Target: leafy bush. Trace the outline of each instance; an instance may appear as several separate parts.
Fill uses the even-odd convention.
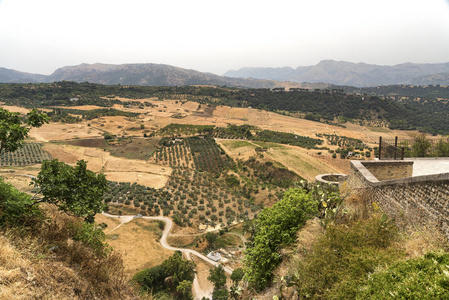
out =
[[[314,216],[318,214],[318,202],[311,197],[313,196],[302,189],[296,188],[286,192],[282,200],[273,205],[272,207],[263,209],[258,216],[253,222],[252,227],[252,241],[245,253],[245,276],[250,285],[256,289],[261,290],[269,284],[272,278],[272,273],[282,260],[280,251],[283,246],[290,244],[295,241],[296,232],[304,225],[306,221]]]
[[[304,251],[303,256],[293,264],[291,272],[287,279],[289,284],[295,286],[300,297],[327,299],[355,299],[363,285],[371,273],[405,256],[402,249],[394,244],[400,239],[399,234],[393,222],[384,215],[376,214],[366,220],[361,220],[346,224],[329,226],[323,235],[319,238],[310,252]],[[385,299],[385,297],[378,297],[378,299]]]
[[[32,201],[30,196],[17,190],[11,185],[4,182],[2,178],[0,178],[0,226],[7,225],[24,225],[37,217],[41,215],[39,210],[31,205],[33,201]]]
[[[165,273],[165,269],[159,265],[148,269],[144,269],[133,276],[132,281],[138,284],[142,289],[150,291],[154,294],[158,293],[160,291],[164,290],[165,284],[164,285]]]
[[[73,239],[73,240],[82,242],[84,245],[88,246],[95,251],[96,254],[100,256],[106,256],[112,249],[107,245],[109,244],[104,243],[105,239],[105,235],[101,227],[94,224],[80,221],[75,222],[70,222],[68,225],[69,230]]]
[[[449,299],[449,253],[429,253],[423,257],[398,262],[384,270],[376,271],[367,278],[366,284],[361,287],[357,294],[357,299],[365,299],[369,298],[380,299],[394,298],[403,299]]]

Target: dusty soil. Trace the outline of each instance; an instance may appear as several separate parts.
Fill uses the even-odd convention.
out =
[[[59,141],[68,139],[87,138],[98,137],[102,137],[102,133],[100,130],[87,126],[87,124],[74,124],[54,123],[49,124],[45,124],[39,128],[32,128],[29,134],[30,137],[38,141],[46,142],[53,141]]]
[[[194,260],[195,264],[196,262],[197,279],[199,286],[199,288],[201,295],[195,295],[196,297],[200,296],[199,299],[200,299],[205,296],[208,298],[212,298],[208,291],[212,291],[213,289],[213,285],[207,278],[209,275],[209,271],[211,267],[210,264],[205,263],[203,260],[196,258]]]
[[[114,251],[121,253],[126,267],[125,273],[131,277],[144,268],[150,268],[160,264],[166,259],[174,253],[162,247],[158,241],[160,230],[157,223],[153,221],[141,219],[135,219],[128,223],[125,223],[115,230],[111,232],[121,221],[98,214],[96,217],[96,223],[105,223],[109,225],[104,231],[107,236],[106,242],[114,248]]]
[[[52,157],[69,164],[73,164],[82,159],[86,161],[89,169],[95,172],[103,172],[109,180],[124,182],[137,182],[143,185],[155,188],[161,188],[165,186],[172,171],[169,167],[153,164],[140,160],[133,160],[111,156],[109,152],[95,148],[88,148],[68,145],[52,144],[45,144],[44,149],[50,153]]]

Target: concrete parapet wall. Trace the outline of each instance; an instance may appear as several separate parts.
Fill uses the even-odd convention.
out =
[[[378,203],[382,209],[392,217],[406,216],[406,218],[412,222],[426,226],[430,223],[435,223],[449,239],[449,173],[384,180],[380,180],[374,176],[366,166],[366,162],[362,163],[359,161],[351,161],[351,175],[348,183],[352,191],[357,194],[361,194],[370,201]]]
[[[411,177],[413,174],[413,161],[397,161],[368,161],[360,162],[363,166],[371,172],[379,181],[388,180],[398,179],[402,178]]]

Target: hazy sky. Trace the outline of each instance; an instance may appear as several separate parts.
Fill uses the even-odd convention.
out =
[[[84,63],[159,63],[221,74],[228,70],[249,66],[260,67],[272,67],[313,65],[324,59],[341,60],[386,65],[408,62],[421,63],[449,62],[449,0],[307,0],[278,0],[274,1],[232,0],[221,1],[217,0],[120,0],[0,0],[0,66],[27,72],[49,74],[59,67]]]

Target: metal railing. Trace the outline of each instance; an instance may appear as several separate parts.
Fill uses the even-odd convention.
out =
[[[449,157],[449,138],[432,139],[430,138],[401,139],[397,137],[393,140],[389,140],[379,137],[379,148],[378,159],[400,159],[402,160],[406,157]]]
[[[405,148],[403,147],[398,147],[398,139],[396,136],[394,143],[388,142],[387,141],[382,139],[382,137],[379,137],[379,149],[378,156],[379,160],[384,159],[391,159],[395,160],[399,159],[403,161],[405,153]]]

